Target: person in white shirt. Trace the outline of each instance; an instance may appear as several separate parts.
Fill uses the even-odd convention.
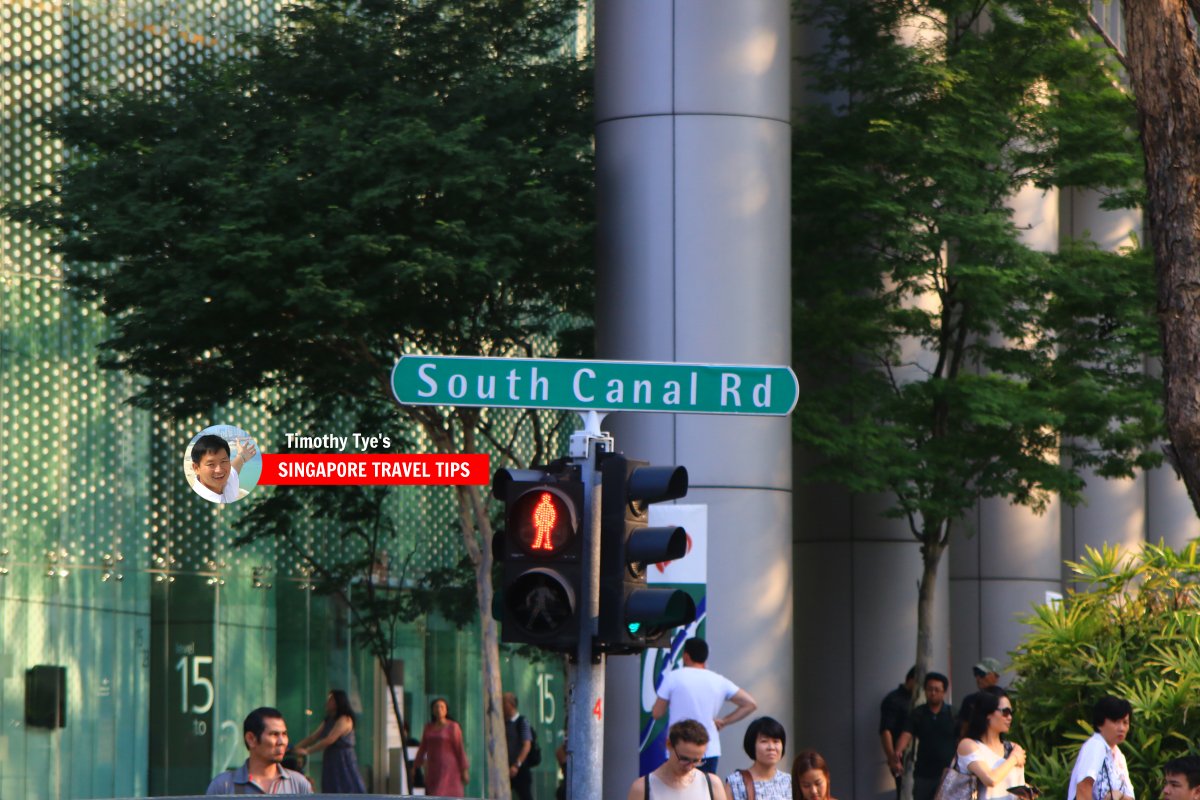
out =
[[[666,673],[657,690],[657,699],[651,711],[652,718],[658,719],[668,714],[669,727],[682,720],[693,719],[703,725],[709,734],[705,759],[699,766],[702,771],[716,774],[720,751],[719,730],[748,716],[756,710],[757,704],[750,694],[725,677],[705,668],[710,649],[703,639],[693,638],[685,642],[683,650],[683,668]],[[723,717],[719,714],[727,701],[735,706],[733,711]]]
[[[255,445],[249,440],[239,440],[237,457],[231,457],[231,447],[223,437],[213,434],[206,434],[198,438],[191,448],[191,460],[196,479],[192,487],[197,494],[211,502],[222,504],[231,503],[241,498],[239,471],[255,453]]]
[[[1127,737],[1131,725],[1132,707],[1128,700],[1107,695],[1095,704],[1092,717],[1095,734],[1084,743],[1076,760],[1068,786],[1067,800],[1133,800],[1134,793],[1125,758],[1118,745]]]

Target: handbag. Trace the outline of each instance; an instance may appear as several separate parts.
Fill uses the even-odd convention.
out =
[[[952,765],[945,769],[934,796],[934,800],[979,800],[981,793],[979,789],[979,781],[973,774],[960,772]]]

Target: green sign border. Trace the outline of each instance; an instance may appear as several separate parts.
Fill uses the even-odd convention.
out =
[[[396,400],[403,405],[530,408],[547,409],[770,416],[786,416],[794,409],[799,395],[798,380],[789,366],[739,365],[663,362],[514,358],[404,354],[392,370],[391,387]],[[437,380],[420,372],[427,366],[434,367],[469,362],[470,368]],[[461,375],[460,392],[455,396],[448,384]],[[735,397],[740,405],[721,406],[721,397]],[[536,380],[540,392],[523,389]],[[476,392],[467,391],[474,381]]]

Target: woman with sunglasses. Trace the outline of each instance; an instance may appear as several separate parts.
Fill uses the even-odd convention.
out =
[[[967,725],[966,735],[958,745],[955,767],[959,772],[973,774],[986,790],[986,798],[1003,798],[1009,796],[1009,789],[1024,785],[1025,751],[1020,746],[1002,739],[1008,732],[1012,724],[1013,709],[1011,700],[1003,689],[993,686],[978,692]]]

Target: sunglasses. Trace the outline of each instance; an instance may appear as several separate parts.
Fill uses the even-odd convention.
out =
[[[1010,707],[1006,708],[1002,708],[998,709],[999,713],[1003,716],[1011,718],[1013,715],[1013,709]]]
[[[691,765],[698,764],[704,760],[704,757],[691,758],[682,756],[675,752],[676,759],[683,765]]]

